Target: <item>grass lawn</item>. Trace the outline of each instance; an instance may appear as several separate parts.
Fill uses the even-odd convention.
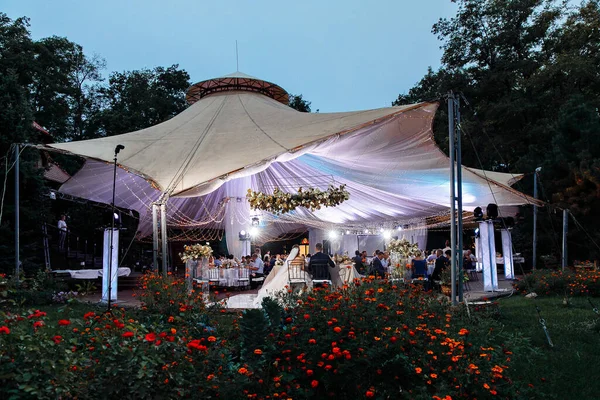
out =
[[[527,299],[521,296],[517,296],[499,300],[501,316],[500,322],[505,326],[506,331],[519,332],[531,339],[531,345],[537,350],[527,359],[514,360],[513,371],[524,381],[532,384],[557,399],[600,399],[600,316],[594,313],[587,299],[583,298],[572,298],[570,307],[563,305],[563,299],[558,297],[543,297],[535,299]],[[554,347],[549,346],[539,321],[535,306],[538,306],[549,330]],[[600,307],[600,299],[594,297],[591,302]]]

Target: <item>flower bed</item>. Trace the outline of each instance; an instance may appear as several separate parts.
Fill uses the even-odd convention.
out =
[[[513,285],[515,289],[525,294],[533,292],[539,295],[581,296],[600,296],[600,271],[582,271],[576,272],[569,270],[564,271],[558,270],[537,270],[516,281]]]
[[[69,305],[59,314],[51,316],[40,310],[4,314],[0,323],[0,397],[27,398],[173,398],[177,397],[238,399],[321,398],[404,398],[408,399],[505,398],[525,397],[528,390],[510,379],[512,348],[500,340],[491,341],[489,328],[469,323],[462,313],[453,313],[446,302],[415,288],[401,289],[387,283],[370,280],[358,281],[338,291],[320,289],[298,296],[282,293],[283,307],[272,300],[265,300],[264,310],[247,310],[231,322],[231,317],[220,324],[214,322],[222,310],[201,304],[201,296],[187,293],[182,279],[163,278],[148,276],[141,294],[146,310],[117,310],[112,315],[95,311],[70,316]]]

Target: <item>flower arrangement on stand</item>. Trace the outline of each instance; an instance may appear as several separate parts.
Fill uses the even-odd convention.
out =
[[[187,262],[189,260],[198,260],[205,257],[209,257],[212,255],[213,251],[209,245],[194,244],[192,245],[184,245],[184,252],[178,254],[183,262]]]
[[[410,259],[421,253],[416,243],[412,243],[405,239],[393,239],[386,245],[386,249],[390,252],[390,256],[392,260],[392,264],[394,267],[391,273],[393,278],[409,278],[410,268]]]
[[[272,194],[268,194],[248,189],[247,198],[252,209],[266,211],[275,214],[283,214],[291,211],[299,207],[303,207],[311,211],[319,210],[323,207],[334,207],[349,199],[350,194],[345,188],[343,184],[338,187],[332,185],[325,191],[314,188],[303,189],[301,186],[296,193],[291,193],[285,192],[276,187]]]

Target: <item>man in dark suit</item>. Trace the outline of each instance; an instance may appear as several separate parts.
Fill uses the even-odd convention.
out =
[[[317,252],[311,256],[308,268],[308,273],[314,277],[316,273],[320,277],[327,274],[323,271],[316,271],[317,267],[320,269],[327,265],[331,268],[335,268],[335,264],[331,258],[327,255],[323,253],[323,246],[321,243],[317,243],[315,247]]]
[[[383,278],[385,277],[385,269],[381,261],[384,255],[384,253],[380,251],[379,250],[373,260],[373,273]]]
[[[357,250],[355,252],[355,257],[352,259],[355,265],[356,270],[360,273],[363,274],[364,272],[364,265],[363,265],[361,253]]]
[[[436,254],[437,256],[435,263],[435,267],[433,272],[431,275],[430,280],[433,281],[439,281],[441,278],[441,274],[443,270],[445,270],[448,266],[450,262],[449,258],[445,257],[443,252],[441,251],[443,250],[437,250]]]

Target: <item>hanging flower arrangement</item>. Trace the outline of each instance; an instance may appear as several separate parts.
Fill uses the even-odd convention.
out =
[[[405,258],[413,257],[422,252],[419,249],[417,244],[412,243],[405,239],[397,239],[399,240],[392,239],[386,246],[387,250],[391,253],[397,253],[400,257]]]
[[[187,262],[189,260],[198,260],[202,258],[211,256],[213,251],[209,245],[194,244],[192,245],[184,245],[184,252],[178,254],[183,262]]]
[[[345,188],[346,184],[338,187],[331,185],[325,192],[315,188],[303,189],[301,186],[296,193],[283,192],[279,188],[275,188],[272,194],[266,194],[248,189],[247,198],[252,209],[266,211],[275,214],[283,214],[291,211],[298,207],[303,207],[311,211],[319,210],[323,207],[334,207],[349,199],[349,193]]]

